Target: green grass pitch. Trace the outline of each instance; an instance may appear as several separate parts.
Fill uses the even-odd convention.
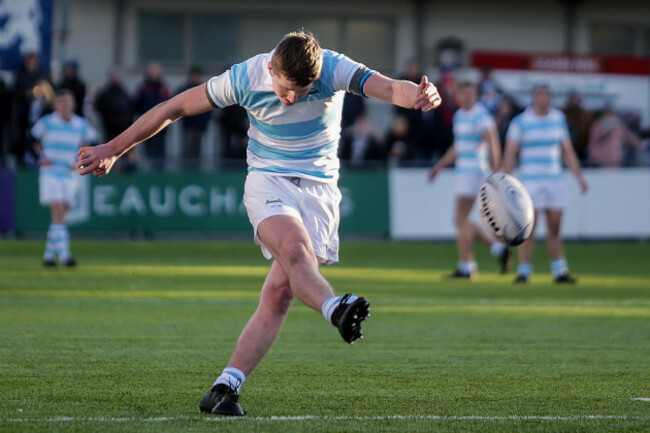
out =
[[[500,276],[485,248],[478,251],[480,277],[471,283],[444,279],[456,262],[453,243],[342,242],[341,263],[323,270],[340,294],[351,291],[369,298],[373,315],[364,325],[366,338],[353,346],[346,345],[320,315],[296,302],[276,344],[244,386],[240,403],[251,413],[246,419],[224,419],[198,415],[197,402],[227,362],[241,330],[254,309],[268,265],[252,242],[121,241],[73,241],[73,251],[81,265],[76,269],[43,269],[40,263],[43,241],[0,241],[0,431],[88,431],[191,432],[238,431],[318,432],[539,431],[650,431],[650,287],[650,246],[642,243],[568,243],[568,262],[580,281],[575,287],[552,284],[543,245],[538,246],[535,258],[536,273],[528,286],[513,286],[513,275]]]

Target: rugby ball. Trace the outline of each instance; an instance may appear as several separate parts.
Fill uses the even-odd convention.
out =
[[[477,199],[481,219],[488,232],[497,240],[509,246],[516,246],[521,244],[531,235],[534,224],[534,210],[532,200],[524,186],[515,177],[498,171],[489,176],[481,186]]]

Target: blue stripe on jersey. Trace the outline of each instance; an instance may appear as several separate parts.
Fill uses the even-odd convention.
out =
[[[482,142],[482,136],[478,133],[463,133],[459,134],[456,134],[455,139],[458,141],[469,141],[473,142],[478,145]]]
[[[44,150],[53,150],[72,151],[76,152],[79,147],[78,143],[62,142],[56,142],[44,141],[43,146]]]
[[[230,76],[231,84],[238,102],[240,105],[244,105],[243,100],[244,95],[250,90],[250,85],[247,68],[247,62],[243,62],[232,66],[230,70]]]
[[[276,166],[270,166],[261,168],[250,167],[248,171],[254,171],[286,174],[299,173],[314,177],[325,179],[331,179],[335,176],[331,175],[328,175],[320,171],[307,170],[295,169],[290,169],[282,167]],[[332,170],[335,172],[337,170]]]
[[[328,155],[336,151],[338,141],[331,142],[319,147],[300,151],[286,151],[269,147],[262,144],[252,139],[249,139],[248,150],[260,158],[274,160],[280,160],[291,161],[317,158]]]
[[[558,139],[544,140],[532,140],[522,139],[520,145],[521,148],[525,148],[546,147],[553,147],[559,145],[560,141]]]
[[[60,132],[71,133],[77,133],[84,134],[86,130],[87,126],[86,127],[86,122],[82,122],[81,124],[77,125],[73,125],[71,121],[65,124],[57,124],[53,122],[46,118],[42,118],[48,132],[56,131]]]
[[[519,159],[521,164],[559,164],[561,159],[557,156],[523,156]]]
[[[319,89],[326,95],[330,96],[334,94],[333,73],[343,55],[339,53],[334,54],[334,52],[327,50],[323,50],[323,64],[321,74],[319,78],[316,82],[320,84],[323,87]]]
[[[477,157],[477,152],[475,151],[463,151],[461,152],[457,152],[456,154],[456,158],[459,159],[476,159]]]
[[[455,173],[461,175],[472,175],[483,174],[482,168],[478,167],[456,167],[455,169]]]
[[[561,173],[545,174],[523,174],[523,173],[519,176],[522,181],[524,180],[528,181],[541,180],[553,180],[560,179],[562,175]]]
[[[282,105],[278,97],[274,92],[260,91],[249,91],[243,98],[239,99],[238,98],[240,105],[248,109],[252,109],[262,107],[266,108],[278,106]]]
[[[523,118],[517,123],[520,128],[522,133],[528,132],[534,130],[540,129],[561,128],[565,126],[564,122],[560,120],[538,120],[535,122],[524,122]]]
[[[252,125],[265,135],[272,138],[287,140],[294,140],[308,138],[316,135],[330,127],[335,120],[338,114],[336,109],[329,109],[323,116],[307,121],[287,124],[273,125],[263,122],[257,119],[249,113],[249,119]]]

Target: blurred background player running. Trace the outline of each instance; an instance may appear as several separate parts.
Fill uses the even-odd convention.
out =
[[[451,277],[458,278],[471,278],[477,273],[477,264],[474,259],[473,246],[475,239],[490,247],[490,253],[498,259],[502,273],[507,272],[509,259],[509,249],[503,244],[492,239],[475,223],[469,220],[469,214],[474,205],[480,188],[486,176],[499,170],[501,154],[499,140],[494,120],[489,112],[478,100],[477,86],[468,80],[458,83],[455,95],[456,101],[460,108],[456,111],[453,120],[454,143],[428,173],[429,182],[433,181],[442,168],[455,164],[456,173],[454,222],[456,228],[457,246],[459,258],[457,268]]]

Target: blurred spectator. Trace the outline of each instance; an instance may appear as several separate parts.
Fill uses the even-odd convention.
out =
[[[481,78],[478,85],[479,101],[494,115],[497,111],[500,102],[502,98],[502,89],[498,81],[494,78],[492,69],[486,66],[481,69]]]
[[[33,97],[30,104],[28,122],[28,131],[26,132],[27,142],[31,144],[33,138],[31,134],[32,126],[37,123],[40,118],[54,111],[54,104],[55,94],[54,90],[47,80],[38,80],[32,90]],[[37,167],[37,157],[32,145],[25,155],[24,160],[27,167]]]
[[[100,115],[105,135],[104,141],[109,141],[114,138],[130,126],[133,119],[133,113],[131,100],[122,82],[122,76],[119,69],[113,69],[109,71],[108,82],[99,92],[95,100],[95,109]]]
[[[458,107],[455,101],[454,95],[455,85],[455,78],[451,72],[443,72],[440,81],[436,84],[442,100],[441,105],[435,110],[424,112],[419,112],[422,117],[422,121],[420,129],[417,133],[414,158],[426,162],[426,165],[430,165],[432,158],[438,158],[442,156],[453,143],[453,121],[454,115]]]
[[[75,60],[67,60],[63,66],[63,75],[62,80],[58,85],[58,89],[68,89],[73,93],[75,101],[75,115],[84,116],[84,106],[86,94],[86,84],[79,76],[79,63]]]
[[[587,158],[587,146],[589,138],[589,132],[593,118],[592,113],[584,109],[581,104],[581,96],[576,92],[572,92],[568,97],[567,104],[563,110],[565,114],[567,121],[571,140],[578,157],[583,164]]]
[[[388,153],[388,160],[391,165],[397,165],[401,162],[411,157],[412,149],[412,144],[409,129],[408,120],[402,116],[397,116],[394,120],[388,132],[384,141],[384,146]]]
[[[170,93],[162,79],[162,70],[160,65],[156,63],[151,63],[146,68],[144,80],[137,89],[134,101],[134,109],[137,114],[142,114],[162,102],[170,98]],[[166,151],[165,147],[166,129],[164,129],[144,143],[146,155],[152,167],[163,167],[165,162],[165,157]]]
[[[408,124],[409,140],[409,144],[414,144],[420,134],[422,128],[423,114],[420,110],[409,109],[397,106],[394,106],[394,108],[396,115],[405,118]],[[409,59],[405,65],[403,72],[399,75],[399,79],[413,82],[419,84],[424,74],[417,59]],[[413,157],[413,149],[409,146],[408,158]]]
[[[0,74],[0,167],[5,166],[6,156],[9,150],[7,136],[5,128],[9,123],[11,119],[12,109],[12,91],[6,84],[4,78]]]
[[[104,142],[110,141],[129,127],[133,120],[133,111],[131,98],[123,85],[121,73],[119,69],[115,68],[109,71],[108,81],[104,87],[99,91],[94,104],[95,110],[99,113],[104,131]],[[132,150],[116,162],[115,169],[119,171],[131,172],[137,169],[137,154]]]
[[[354,124],[357,118],[366,114],[365,103],[365,98],[348,92],[346,92],[344,97],[341,126],[341,130],[344,131]]]
[[[15,85],[14,86],[12,133],[13,142],[12,144],[11,153],[15,156],[17,164],[21,166],[25,164],[25,155],[28,150],[28,145],[27,135],[29,124],[30,109],[32,104],[34,87],[39,80],[46,80],[47,76],[45,71],[41,69],[38,54],[31,52],[26,54],[21,65],[16,73]]]
[[[184,133],[184,138],[182,156],[183,160],[181,165],[186,168],[198,168],[199,162],[202,140],[207,128],[212,112],[209,111],[198,115],[184,117],[181,122]],[[198,66],[193,66],[188,72],[187,82],[179,89],[177,93],[181,93],[202,83],[202,78],[203,70]]]
[[[508,98],[503,98],[500,102],[497,111],[495,115],[495,121],[501,145],[501,150],[503,151],[505,144],[505,139],[507,131],[511,121],[518,112],[512,99]]]
[[[385,152],[381,143],[373,133],[372,127],[370,120],[367,116],[361,116],[356,118],[354,124],[343,133],[339,150],[339,157],[344,161],[348,161],[351,166],[363,166],[370,162],[379,163],[385,159]]]
[[[602,112],[600,117],[595,121],[591,127],[588,148],[589,163],[594,166],[599,167],[621,167],[623,156],[623,145],[626,143],[631,145],[640,150],[644,145],[640,138],[629,130],[620,119],[612,107],[606,107]]]
[[[218,121],[220,126],[221,140],[221,147],[220,158],[230,164],[238,165],[245,164],[246,158],[246,149],[248,141],[247,131],[249,126],[249,122],[247,113],[245,109],[239,105],[232,105],[219,110],[219,116]]]
[[[38,80],[35,84],[32,91],[33,95],[30,105],[28,123],[30,129],[42,116],[51,113],[54,109],[54,101],[55,97],[54,90],[47,80]]]

